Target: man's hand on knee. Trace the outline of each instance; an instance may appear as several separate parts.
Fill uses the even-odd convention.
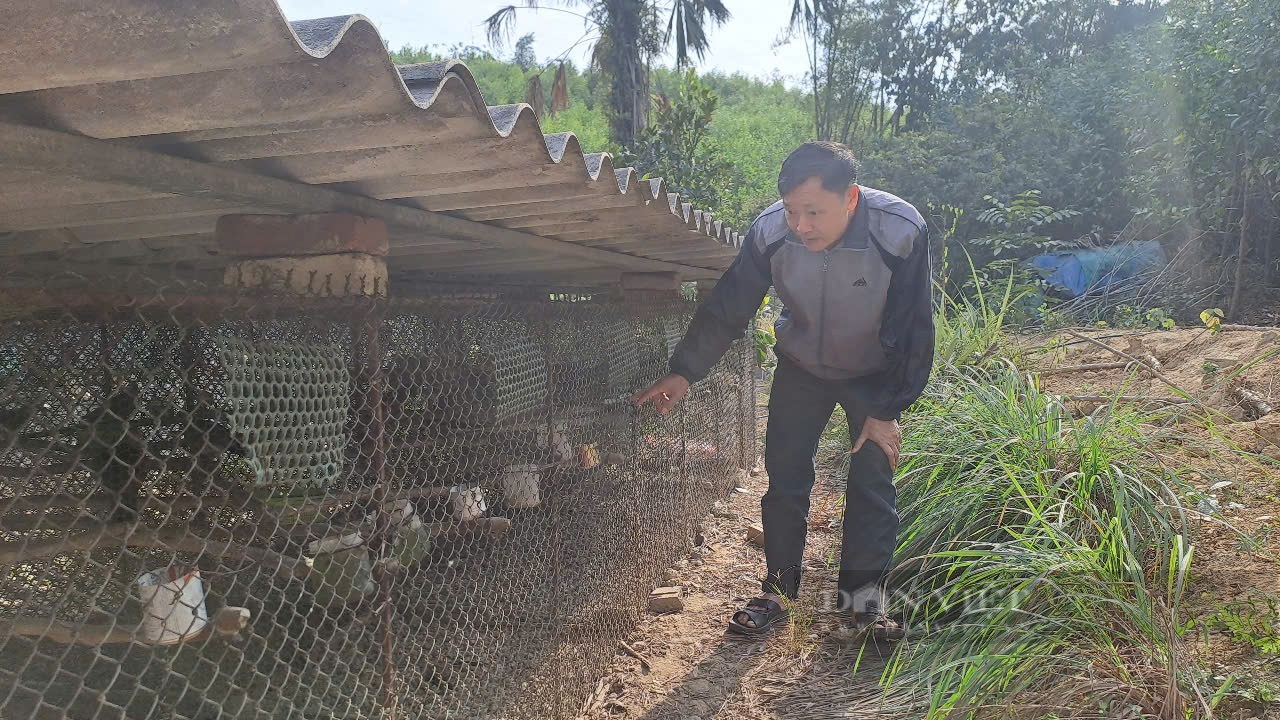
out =
[[[882,449],[888,459],[891,470],[896,471],[900,457],[902,441],[902,437],[899,425],[896,420],[881,420],[868,417],[864,423],[858,440],[854,443],[851,452],[856,454],[869,439]]]

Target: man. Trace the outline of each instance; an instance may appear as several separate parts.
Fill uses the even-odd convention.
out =
[[[633,398],[638,405],[651,401],[665,415],[685,396],[690,384],[704,377],[752,319],[771,285],[785,304],[776,328],[778,362],[770,397],[765,456],[770,488],[761,500],[767,569],[761,596],[750,601],[729,622],[730,631],[759,634],[787,616],[788,601],[797,598],[818,440],[837,403],[845,409],[853,448],[846,495],[837,608],[882,640],[902,637],[901,627],[885,615],[882,582],[894,552],[899,521],[893,477],[901,452],[900,415],[921,395],[931,371],[934,339],[928,241],[925,223],[915,207],[888,193],[856,185],[856,160],[848,147],[832,142],[808,142],[796,150],[782,164],[777,186],[782,199],[754,220],[737,258],[698,310],[670,362],[670,373]]]

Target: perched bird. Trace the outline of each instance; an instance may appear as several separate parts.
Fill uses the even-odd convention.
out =
[[[86,414],[82,423],[84,437],[80,452],[82,464],[97,476],[102,487],[115,497],[116,503],[112,515],[113,520],[124,522],[136,520],[141,507],[140,487],[145,476],[142,463],[147,454],[147,439],[140,433],[148,424],[140,414],[143,409],[137,384],[130,382],[118,387],[97,407]]]
[[[231,480],[222,476],[222,462],[225,452],[242,456],[243,450],[237,438],[220,414],[211,396],[206,391],[196,391],[188,403],[186,410],[178,420],[182,427],[182,444],[185,451],[193,460],[193,465],[186,474],[187,491],[197,496],[203,496],[211,492],[228,492],[231,488],[226,486]]]

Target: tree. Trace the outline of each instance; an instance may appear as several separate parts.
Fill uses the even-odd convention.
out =
[[[706,141],[710,135],[712,119],[719,103],[718,98],[698,77],[693,69],[684,71],[674,95],[659,94],[652,123],[642,132],[633,150],[624,156],[624,160],[664,178],[670,191],[678,193],[682,199],[704,208],[717,208],[721,201],[721,189],[735,185],[733,167],[717,153],[709,151]]]
[[[527,72],[537,65],[537,60],[533,49],[534,33],[529,33],[522,36],[516,43],[514,48],[513,61],[523,70]]]
[[[706,32],[709,25],[720,25],[731,16],[721,0],[670,0],[670,5],[663,5],[660,0],[558,0],[563,7],[540,7],[537,0],[525,0],[525,6],[508,5],[485,19],[490,42],[500,47],[514,24],[517,12],[522,9],[559,11],[581,18],[588,28],[585,38],[594,35],[593,64],[609,76],[610,84],[610,127],[614,141],[624,147],[631,146],[646,126],[650,109],[650,74],[653,60],[661,51],[664,44],[674,44],[676,64],[682,67],[691,64],[693,57],[702,58],[710,45]],[[661,21],[664,12],[668,18],[664,33]],[[582,7],[584,12],[578,13],[567,8]]]

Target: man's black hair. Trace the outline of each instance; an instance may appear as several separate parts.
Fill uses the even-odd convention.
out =
[[[856,182],[857,161],[852,151],[844,144],[828,141],[816,141],[803,144],[789,155],[783,163],[778,178],[778,192],[783,197],[812,177],[819,178],[823,188],[831,192],[843,193]]]

